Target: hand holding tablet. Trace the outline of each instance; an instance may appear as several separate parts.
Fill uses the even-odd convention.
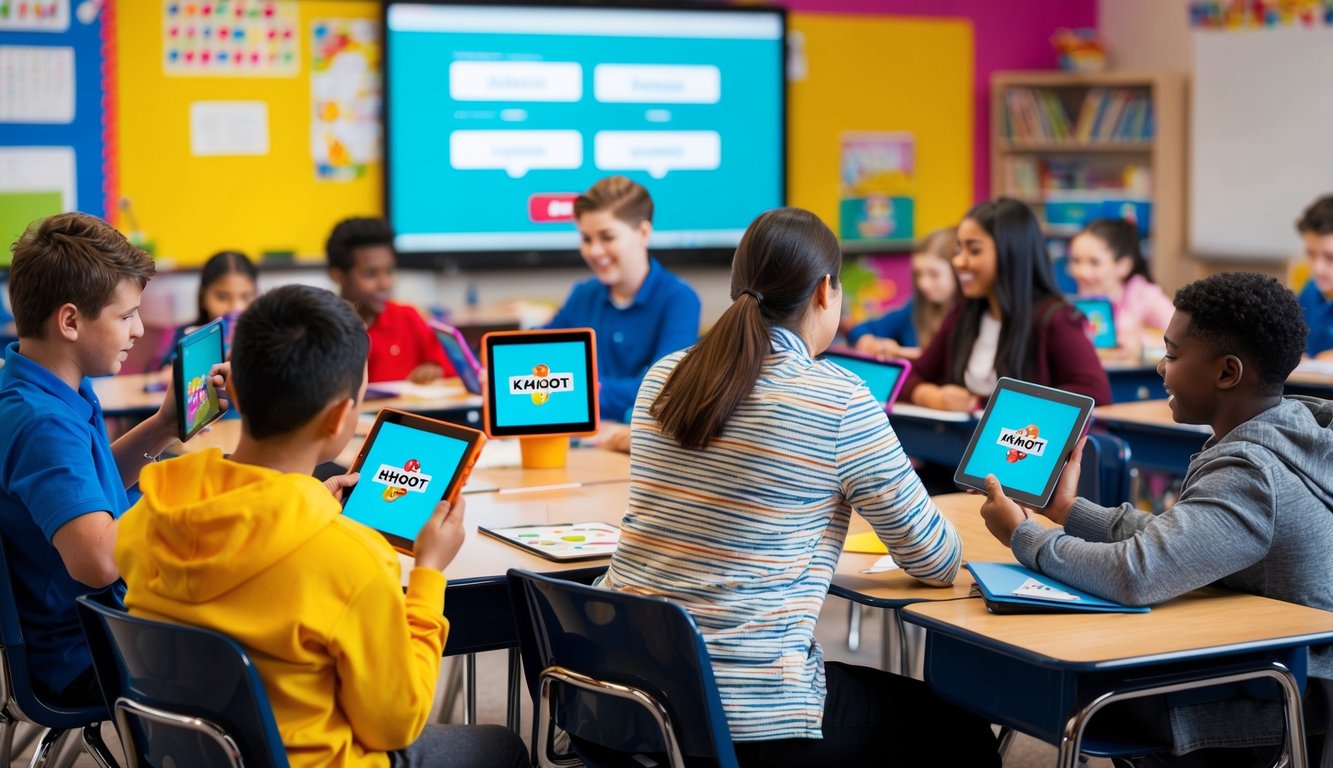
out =
[[[1000,378],[958,467],[954,479],[958,486],[986,491],[986,475],[995,474],[1007,496],[1039,509],[1047,506],[1066,463],[1088,425],[1094,401],[1088,397],[1009,378]]]

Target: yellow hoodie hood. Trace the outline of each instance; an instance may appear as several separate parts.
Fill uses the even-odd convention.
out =
[[[230,461],[217,448],[146,466],[139,478],[143,499],[119,520],[120,538],[149,544],[119,551],[121,570],[127,582],[145,585],[151,591],[178,602],[194,604],[212,601],[262,572],[311,539],[342,512],[327,488],[312,476],[295,477],[274,470]]]

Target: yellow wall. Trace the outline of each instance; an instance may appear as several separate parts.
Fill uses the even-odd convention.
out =
[[[916,136],[916,230],[920,235],[934,228],[956,224],[971,202],[973,178],[972,128],[973,38],[971,23],[965,20],[936,20],[847,15],[793,14],[788,19],[793,32],[802,36],[807,78],[789,85],[789,204],[814,211],[836,230],[838,218],[840,134],[858,131],[908,131]]]
[[[294,77],[167,77],[163,67],[163,2],[138,0],[117,3],[117,120],[120,194],[130,200],[140,228],[156,243],[156,254],[183,264],[199,264],[217,249],[235,248],[256,256],[267,250],[286,250],[305,255],[322,255],[324,239],[335,221],[352,214],[377,215],[382,211],[381,164],[373,164],[367,176],[348,182],[317,182],[311,148],[310,21],[321,18],[378,18],[378,2],[301,0],[300,72]],[[267,156],[197,157],[190,155],[189,105],[198,100],[265,100],[269,105],[270,151]],[[127,221],[116,221],[126,231]]]

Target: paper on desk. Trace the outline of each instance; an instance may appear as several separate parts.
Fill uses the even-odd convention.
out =
[[[864,574],[876,574],[895,570],[899,567],[893,560],[891,556],[886,555],[877,559],[871,567],[860,571]]]
[[[1319,375],[1329,376],[1333,376],[1333,361],[1309,359],[1300,361],[1295,370],[1295,373]]]

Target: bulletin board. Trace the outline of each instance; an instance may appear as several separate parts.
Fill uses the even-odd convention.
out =
[[[973,28],[968,20],[907,18],[857,15],[791,14],[789,80],[789,204],[811,210],[836,229],[839,213],[841,136],[846,133],[875,132],[906,132],[916,136],[916,232],[921,233],[956,224],[972,203],[973,175]]]
[[[55,213],[77,209],[103,217],[106,211],[104,158],[103,107],[104,84],[103,15],[79,10],[79,0],[0,0],[0,265],[8,265],[11,255],[10,246],[30,221]]]
[[[273,3],[260,0],[139,0],[117,3],[118,85],[116,97],[120,195],[130,202],[134,223],[120,216],[116,222],[124,231],[137,228],[154,244],[155,255],[184,266],[199,265],[218,249],[237,249],[255,256],[270,252],[290,252],[299,257],[321,258],[327,233],[339,219],[352,215],[378,215],[382,208],[381,165],[377,160],[356,166],[344,163],[331,171],[316,148],[313,88],[319,86],[318,50],[315,25],[328,20],[365,19],[379,26],[380,3],[343,0],[305,0]],[[242,29],[246,37],[230,46],[187,45],[182,41],[190,29],[201,37],[206,27],[213,41],[226,30]],[[228,17],[240,8],[235,26],[177,16],[186,5]],[[216,53],[204,61],[204,51],[241,51],[244,60],[219,62]],[[271,33],[276,38],[256,47],[254,37]]]

